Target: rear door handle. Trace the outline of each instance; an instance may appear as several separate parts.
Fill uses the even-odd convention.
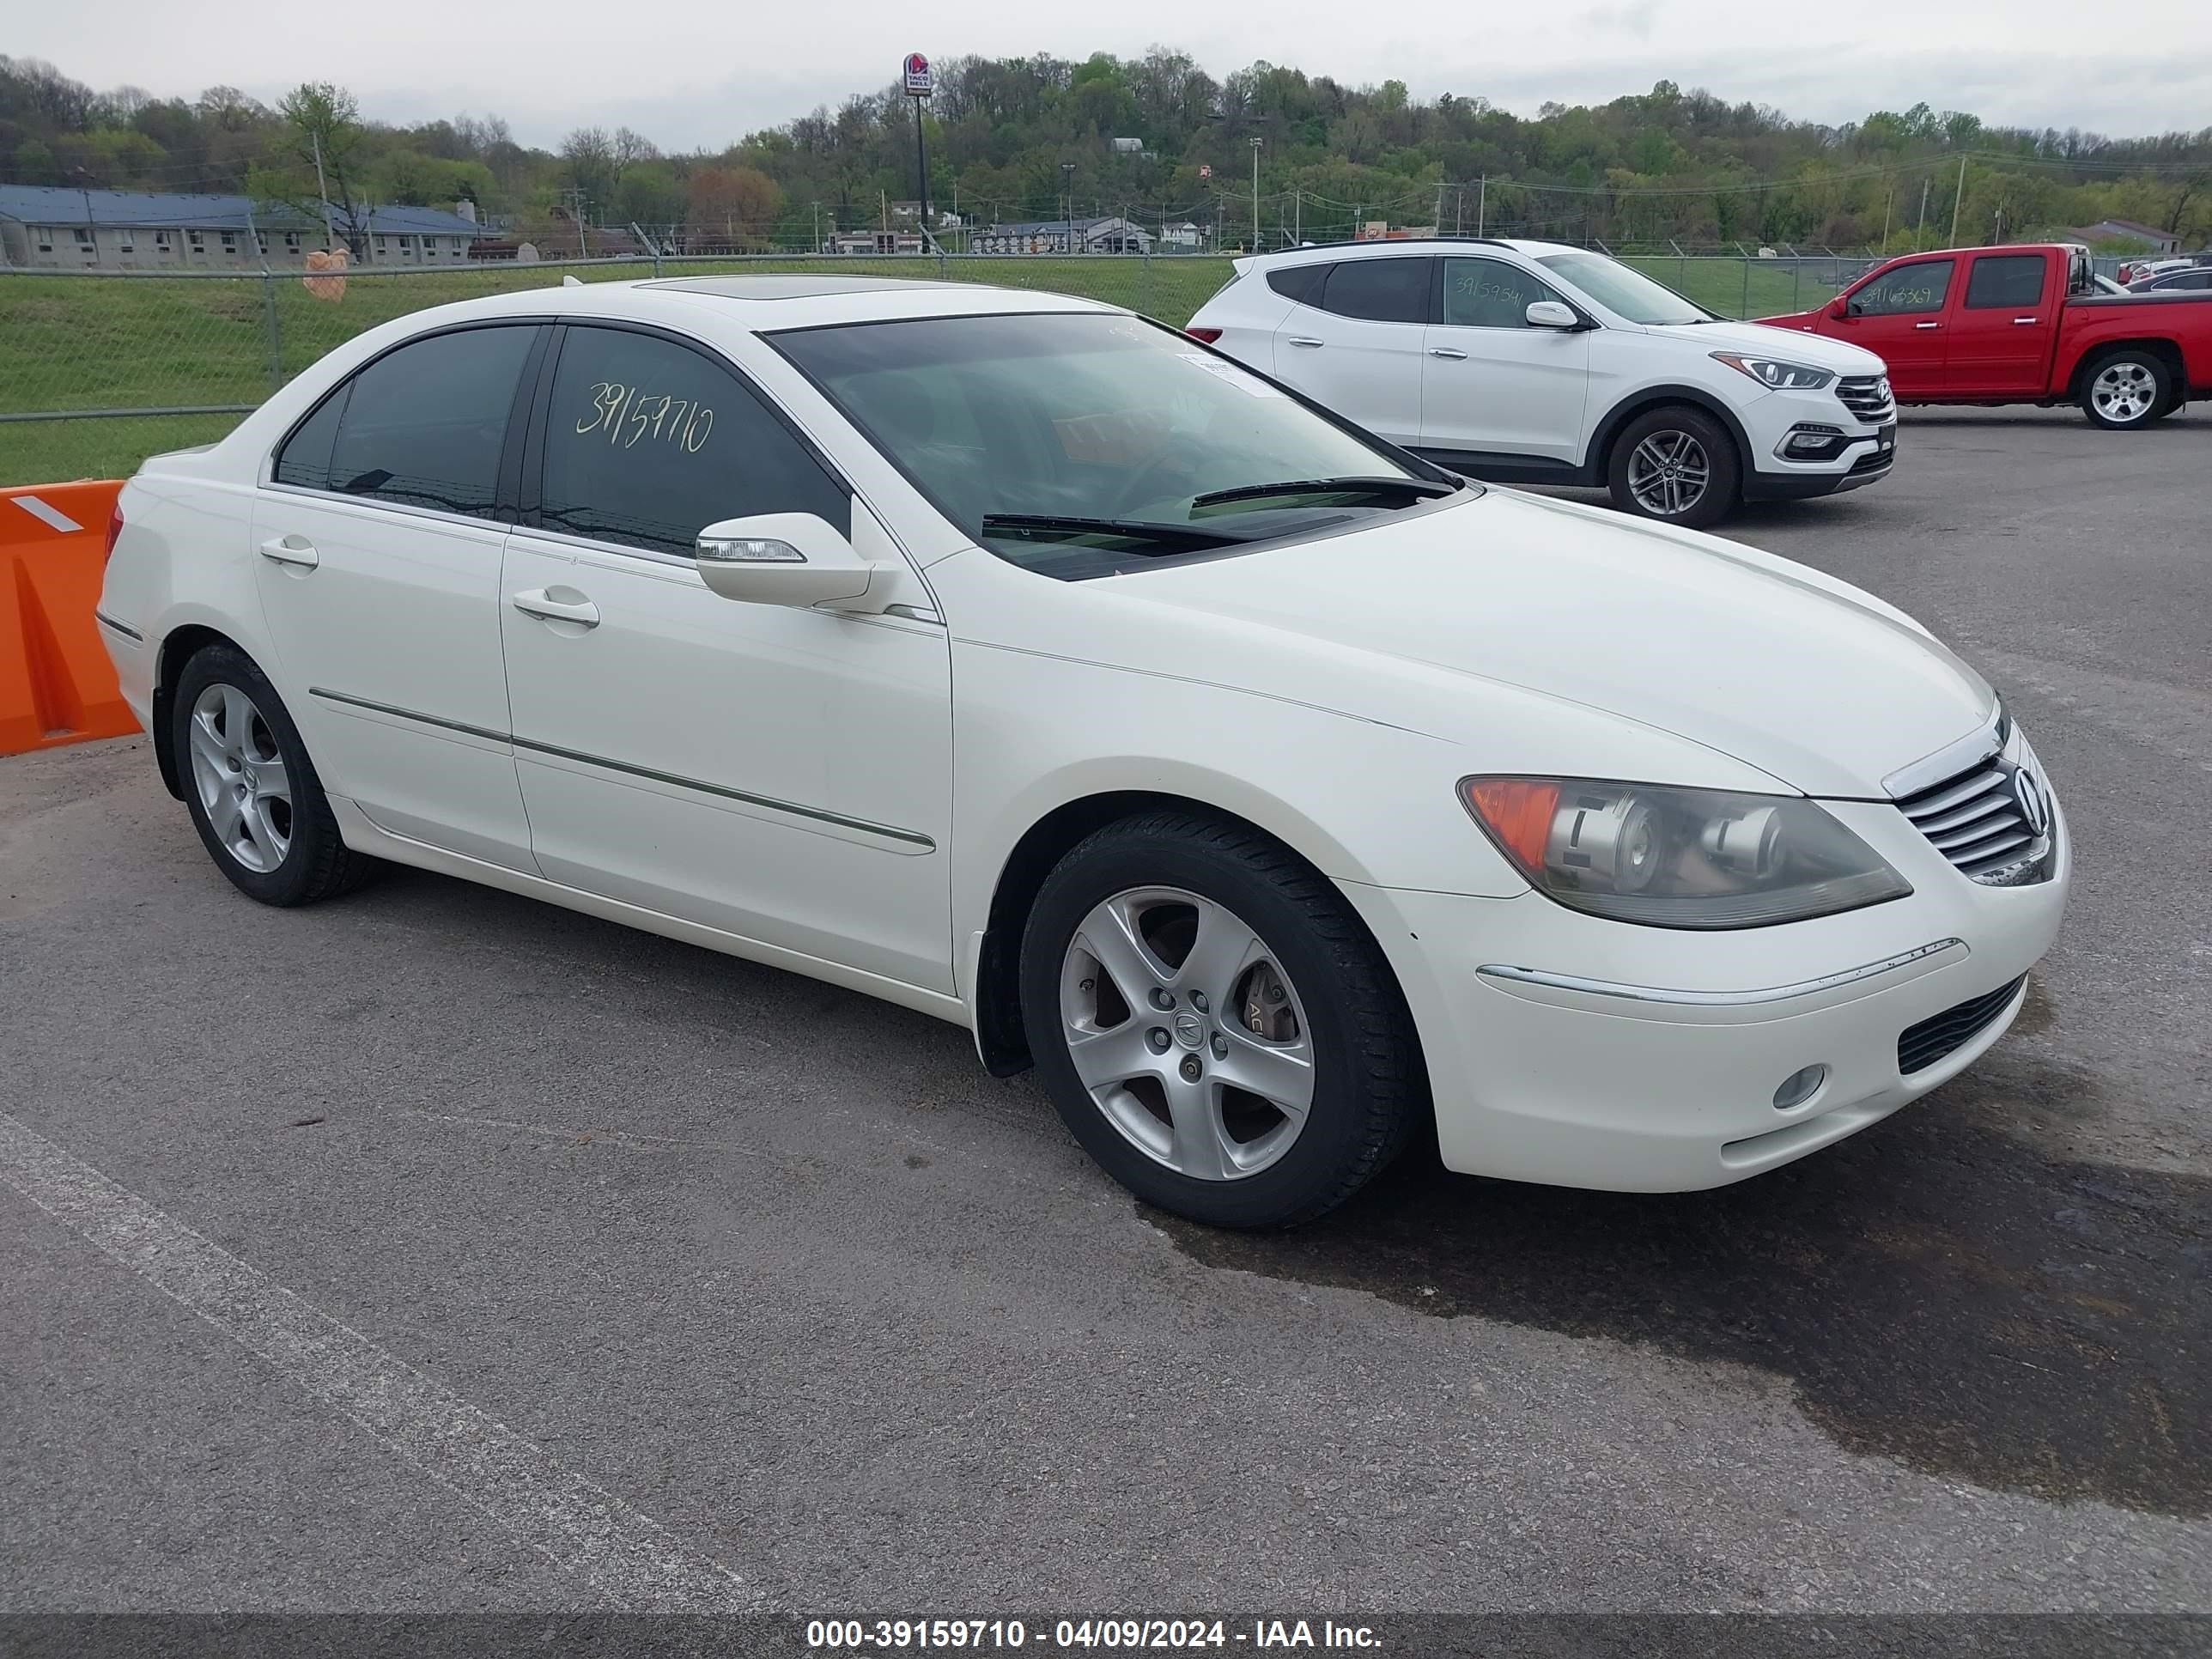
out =
[[[263,557],[278,563],[311,569],[319,566],[319,556],[314,547],[303,537],[292,534],[264,541],[258,550]]]
[[[1914,327],[1918,330],[1933,330],[1941,327],[1940,322],[1935,321],[1923,321],[1914,324]]]
[[[1310,337],[1291,337],[1289,343],[1296,347],[1312,349],[1321,348],[1324,343],[1319,338]]]
[[[1430,355],[1434,357],[1450,360],[1466,360],[1469,354],[1464,350],[1445,347],[1432,347],[1428,349]]]
[[[587,629],[598,626],[601,617],[595,605],[586,599],[574,601],[562,601],[551,598],[548,591],[543,588],[519,592],[512,596],[512,605],[520,612],[545,620],[574,623]]]

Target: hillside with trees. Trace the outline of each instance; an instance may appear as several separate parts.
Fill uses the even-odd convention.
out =
[[[969,222],[1115,213],[1153,228],[1194,224],[1212,246],[1262,242],[1344,238],[1364,222],[1598,241],[1620,247],[1902,249],[1960,240],[2017,240],[2117,218],[2157,226],[2196,247],[2212,241],[2212,131],[2115,138],[2077,131],[2004,129],[1923,104],[1832,127],[1661,81],[1647,93],[1519,116],[1474,94],[1415,100],[1399,80],[1362,88],[1263,61],[1217,79],[1185,54],[1158,47],[1139,58],[960,58],[940,65],[926,131],[934,227],[957,246],[944,215]],[[123,87],[101,93],[41,62],[0,58],[0,181],[76,187],[244,192],[279,203],[307,199],[318,149],[334,197],[379,204],[476,203],[484,217],[559,251],[616,252],[631,226],[672,250],[805,249],[833,228],[876,226],[917,195],[912,106],[894,87],[856,95],[708,152],[670,155],[630,128],[580,127],[554,151],[522,145],[495,114],[395,126],[364,117],[343,88],[308,82],[270,107],[224,86],[185,100]]]

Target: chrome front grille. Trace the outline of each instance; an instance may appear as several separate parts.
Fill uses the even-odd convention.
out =
[[[1887,376],[1881,375],[1847,376],[1838,380],[1835,389],[1838,398],[1856,420],[1867,424],[1883,425],[1894,418],[1895,408]]]
[[[1970,878],[1990,885],[2010,885],[2040,878],[2043,856],[2049,849],[2051,807],[2039,776],[2030,767],[2010,763],[1993,754],[1966,770],[1897,802],[1899,810],[1945,858]]]

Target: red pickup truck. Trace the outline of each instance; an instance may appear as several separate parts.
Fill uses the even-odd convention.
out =
[[[2087,247],[2077,245],[2014,245],[1907,255],[1875,267],[1819,310],[1759,319],[1767,325],[1816,333],[1869,349],[1886,360],[1895,399],[1903,404],[2078,404],[2094,424],[2120,430],[2147,426],[2180,408],[2191,398],[2212,398],[2212,294],[2103,294],[2094,284]]]

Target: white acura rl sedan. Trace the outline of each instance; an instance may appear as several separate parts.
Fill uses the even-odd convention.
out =
[[[1631,1191],[1706,1188],[1777,1167],[1876,1121],[1966,1067],[2004,1031],[2061,920],[2070,860],[2064,822],[2026,739],[1979,676],[1898,610],[1810,568],[1700,535],[1462,482],[1157,323],[1062,296],[925,283],[768,276],[552,288],[422,312],[338,349],[210,447],[150,459],[122,494],[99,615],[125,691],[218,868],[250,896],[287,906],[345,892],[385,860],[489,884],[868,993],[969,1027],[993,1073],[1036,1066],[1071,1132],[1119,1181],[1160,1207],[1232,1227],[1287,1225],[1328,1211],[1376,1174],[1430,1114],[1447,1164],[1485,1176]]]

